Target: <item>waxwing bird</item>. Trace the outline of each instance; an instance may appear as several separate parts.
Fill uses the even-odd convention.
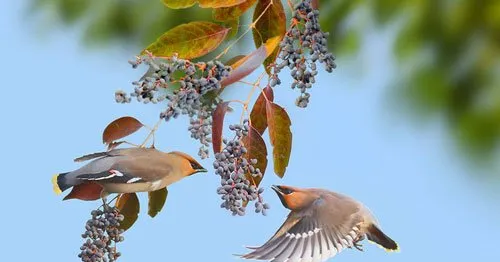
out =
[[[398,251],[398,244],[382,232],[375,218],[363,204],[347,196],[337,193],[322,189],[304,189],[281,185],[272,187],[285,207],[291,210],[285,222],[271,238],[263,245],[259,247],[248,247],[254,251],[240,257],[247,259],[268,260],[279,262],[286,261],[291,262],[314,261],[324,261],[334,256],[345,249],[354,247],[362,251],[360,243],[365,237],[389,251]]]
[[[186,177],[199,172],[208,172],[193,157],[181,152],[175,152],[165,153],[152,148],[127,148],[125,149],[117,149],[106,152],[94,153],[75,159],[76,162],[91,161],[79,169],[69,172],[55,175],[52,180],[54,190],[57,195],[72,187],[83,183],[94,182],[98,184],[102,187],[101,197],[104,199],[108,195],[112,193],[126,193],[154,191],[165,187]]]

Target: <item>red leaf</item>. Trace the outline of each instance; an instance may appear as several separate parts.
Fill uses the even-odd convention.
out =
[[[243,137],[242,141],[245,146],[247,150],[245,156],[248,160],[253,159],[257,159],[257,164],[253,167],[259,168],[262,174],[262,177],[254,177],[249,174],[246,174],[247,179],[253,182],[257,187],[261,181],[264,176],[267,165],[268,160],[267,159],[267,150],[265,142],[258,131],[251,125],[249,130],[248,135]]]
[[[222,134],[224,118],[226,113],[228,109],[229,102],[223,102],[218,104],[212,116],[213,120],[212,123],[212,139],[213,149],[214,153],[218,153],[221,152],[222,148]]]
[[[269,55],[275,50],[278,45],[280,40],[279,36],[270,39],[266,41],[266,43],[262,45],[257,49],[252,52],[248,55],[241,59],[235,62],[232,66],[233,69],[229,76],[225,78],[221,81],[221,86],[227,86],[240,80],[245,77],[251,73],[260,66]]]
[[[273,103],[274,96],[272,88],[268,84],[263,90],[258,97],[252,109],[250,116],[251,123],[254,128],[262,135],[267,127],[267,123],[266,106],[267,100]]]
[[[108,125],[103,132],[103,143],[109,144],[116,140],[127,136],[135,132],[140,129],[144,125],[139,121],[133,117],[125,116],[127,117],[122,117],[115,120]]]
[[[74,186],[73,187],[70,193],[66,196],[65,196],[63,200],[74,199],[78,199],[86,201],[91,201],[99,199],[101,195],[102,188],[99,184],[92,182],[84,182],[84,183]]]
[[[312,8],[315,9],[319,9],[319,0],[312,0],[311,5]]]
[[[272,102],[267,102],[266,106],[267,124],[268,122],[270,140],[273,147],[273,155],[274,171],[278,176],[283,177],[289,162],[291,152],[292,140],[292,134],[290,128],[291,123],[290,119],[288,115],[284,109],[278,105]]]

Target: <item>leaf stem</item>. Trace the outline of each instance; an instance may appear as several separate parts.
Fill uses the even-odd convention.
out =
[[[146,138],[140,146],[141,148],[145,147],[145,145],[149,140],[152,136],[154,139],[154,134],[157,130],[162,121],[165,121],[162,119],[160,119],[155,125]]]
[[[229,100],[226,102],[230,102],[242,104],[244,107],[245,103],[245,102],[241,100]]]

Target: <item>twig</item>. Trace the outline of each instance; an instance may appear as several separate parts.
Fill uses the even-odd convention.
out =
[[[141,147],[145,147],[145,145],[149,140],[152,137],[154,137],[154,133],[156,132],[158,128],[161,123],[162,121],[163,123],[163,119],[160,119],[155,125],[146,138],[140,146]]]

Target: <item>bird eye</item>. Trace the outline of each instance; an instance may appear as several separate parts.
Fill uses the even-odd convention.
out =
[[[287,195],[292,193],[294,192],[290,189],[286,188],[280,188],[280,190],[283,194]]]
[[[195,170],[199,170],[204,169],[201,165],[195,162],[190,162],[191,167]]]

